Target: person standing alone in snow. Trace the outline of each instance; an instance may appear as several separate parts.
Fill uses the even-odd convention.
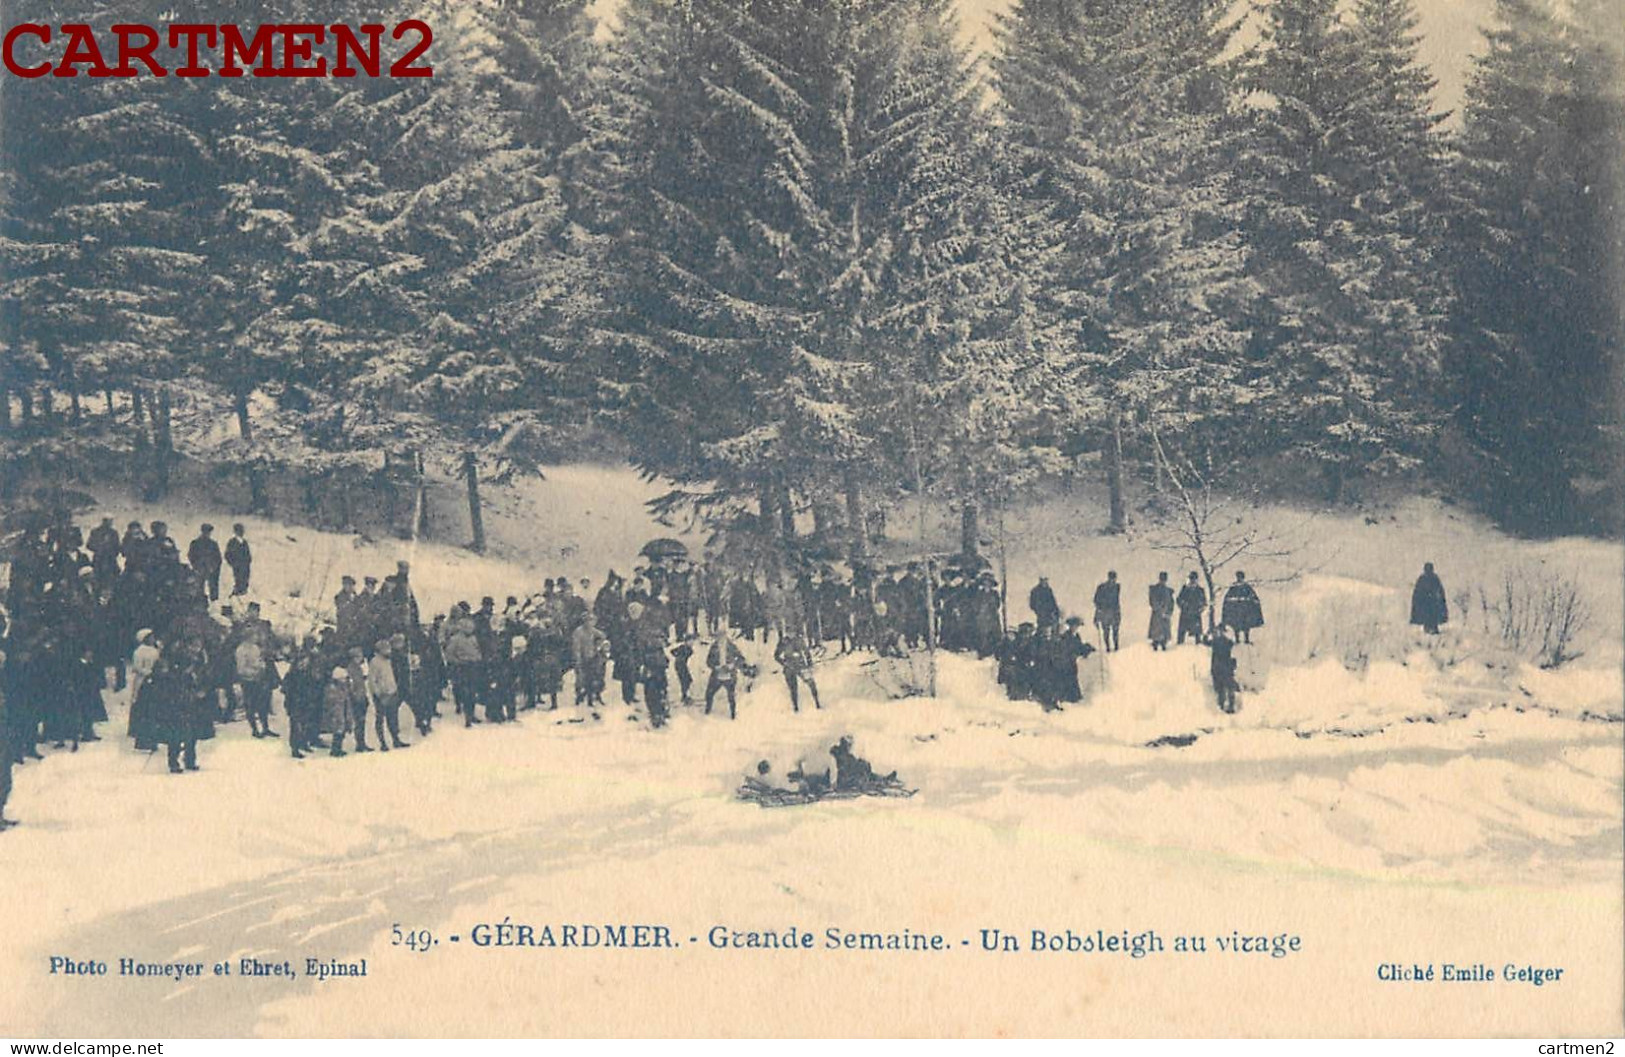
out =
[[[1438,635],[1440,626],[1448,622],[1448,606],[1444,587],[1431,562],[1427,562],[1413,589],[1410,614],[1410,624],[1423,627],[1426,634]]]

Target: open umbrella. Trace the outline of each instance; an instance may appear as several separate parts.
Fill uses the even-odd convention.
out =
[[[672,538],[657,538],[645,544],[640,553],[644,556],[654,560],[688,559],[689,553],[688,547],[679,540]]]

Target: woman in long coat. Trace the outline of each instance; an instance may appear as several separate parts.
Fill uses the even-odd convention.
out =
[[[1427,634],[1438,635],[1440,626],[1448,622],[1448,605],[1442,582],[1435,572],[1433,563],[1427,562],[1413,589],[1410,614],[1410,624],[1422,626]]]
[[[1238,642],[1250,643],[1250,630],[1264,625],[1260,601],[1253,587],[1245,581],[1245,573],[1237,571],[1235,581],[1226,592],[1222,609],[1221,622],[1235,631]]]

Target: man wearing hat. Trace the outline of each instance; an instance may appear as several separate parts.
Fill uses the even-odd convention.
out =
[[[1103,650],[1114,653],[1118,648],[1121,619],[1121,606],[1120,585],[1115,571],[1109,571],[1106,580],[1097,586],[1094,595],[1094,622],[1102,637]]]
[[[353,576],[345,575],[341,579],[341,588],[334,598],[335,620],[337,637],[340,644],[346,647],[358,639],[356,618],[357,614],[356,605],[359,596],[356,590],[356,582]]]
[[[225,563],[233,570],[233,581],[232,596],[239,596],[247,593],[249,589],[252,559],[252,552],[247,540],[245,525],[236,522],[233,526],[233,535],[227,543],[224,554]]]
[[[1159,572],[1158,581],[1148,589],[1148,601],[1151,613],[1148,629],[1148,636],[1154,650],[1165,651],[1172,634],[1171,620],[1175,607],[1175,598],[1174,591],[1168,583],[1168,572]]]
[[[1182,587],[1176,599],[1179,615],[1177,631],[1176,645],[1183,645],[1188,633],[1198,645],[1203,641],[1202,624],[1202,616],[1207,604],[1207,594],[1198,581],[1198,572],[1192,571],[1189,575],[1187,584]]]
[[[420,611],[410,583],[410,564],[402,559],[397,564],[396,572],[390,582],[390,632],[402,632],[408,635],[409,641],[417,639],[421,632]],[[402,694],[406,696],[406,689],[402,687]]]
[[[363,588],[355,600],[353,613],[356,621],[357,644],[361,646],[365,655],[370,659],[385,618],[383,610],[385,601],[378,591],[379,579],[374,576],[365,576],[363,582]]]
[[[214,525],[205,522],[200,529],[200,534],[190,543],[187,553],[187,563],[199,576],[205,587],[210,601],[218,601],[222,556],[219,546],[212,536]]]

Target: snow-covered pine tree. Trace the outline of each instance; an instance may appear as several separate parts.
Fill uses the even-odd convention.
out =
[[[23,385],[35,384],[23,407],[54,417],[58,395],[67,395],[71,417],[78,418],[81,394],[114,386],[135,389],[150,381],[169,379],[204,316],[196,291],[203,258],[197,253],[198,219],[191,210],[208,167],[208,145],[197,133],[200,95],[192,85],[142,78],[92,77],[86,64],[74,76],[11,80],[5,93],[3,167],[11,191],[0,250],[0,289],[8,357]],[[163,7],[144,0],[81,0],[47,5],[35,15],[54,24],[83,23],[103,29],[115,23],[159,22]],[[43,46],[24,36],[18,59],[31,65],[43,58]]]
[[[373,347],[352,388],[369,416],[416,416],[459,456],[472,449],[502,468],[532,466],[550,432],[560,389],[558,364],[582,313],[578,302],[594,289],[565,196],[564,157],[581,135],[572,98],[591,53],[591,30],[580,2],[449,4],[430,15],[436,30],[436,77],[407,85],[378,101],[367,144],[377,181],[357,198],[358,220],[341,233],[372,266],[353,280],[388,296],[393,308],[377,324]]]
[[[950,8],[934,0],[830,0],[810,5],[750,0],[637,1],[625,7],[610,78],[620,180],[607,195],[624,257],[619,340],[620,409],[641,464],[680,483],[670,500],[752,507],[760,522],[783,529],[798,509],[848,507],[848,521],[862,524],[865,508],[922,484],[940,485],[974,517],[978,497],[1008,475],[1009,440],[1032,418],[1004,396],[1031,382],[1010,365],[1038,356],[1021,319],[1032,313],[1011,264],[1011,226],[992,174],[996,154],[971,63],[957,44]]]
[[[1496,19],[1470,81],[1455,177],[1459,192],[1453,230],[1454,274],[1459,293],[1451,369],[1469,434],[1494,459],[1498,513],[1520,525],[1549,532],[1578,526],[1575,480],[1607,466],[1610,438],[1617,448],[1617,385],[1622,347],[1618,274],[1621,194],[1619,157],[1625,146],[1625,116],[1617,13],[1610,4],[1578,3],[1566,23],[1546,0],[1497,0]]]
[[[1118,3],[1107,0],[1022,0],[1000,24],[1002,48],[996,64],[1018,195],[1041,210],[1062,260],[1053,283],[1040,287],[1047,307],[1065,328],[1063,384],[1068,426],[1106,454],[1114,529],[1123,524],[1121,446],[1124,433],[1154,416],[1169,437],[1201,427],[1205,445],[1223,442],[1233,417],[1248,415],[1241,320],[1247,299],[1238,194],[1225,163],[1235,134],[1225,50],[1235,29],[1226,4],[1194,0]]]
[[[795,491],[841,476],[868,456],[857,397],[863,384],[874,383],[860,338],[876,276],[893,250],[883,217],[864,216],[858,163],[864,148],[857,126],[882,45],[898,31],[897,0],[869,3],[835,0],[806,6],[784,2],[634,0],[625,7],[610,80],[624,173],[613,201],[624,285],[615,295],[627,309],[618,322],[615,360],[621,367],[620,414],[641,465],[683,484],[714,486],[716,500],[737,505],[754,500],[764,524],[783,525]]]
[[[977,552],[982,508],[1000,502],[1040,473],[1057,469],[1058,455],[1050,442],[1054,408],[1049,370],[1056,341],[1053,321],[1040,314],[1029,291],[1042,283],[1048,262],[1043,241],[1029,237],[1033,214],[1008,196],[1000,138],[987,110],[978,71],[961,43],[952,4],[931,0],[902,11],[908,23],[888,52],[883,81],[860,121],[865,212],[888,227],[893,250],[875,296],[863,346],[885,385],[869,394],[866,431],[888,457],[890,476],[912,490],[925,487],[960,509],[962,550]]]
[[[209,303],[209,318],[188,365],[198,381],[220,388],[232,402],[244,457],[276,458],[273,448],[254,442],[253,397],[262,390],[281,396],[277,426],[298,427],[302,400],[295,392],[333,387],[355,368],[355,357],[344,358],[330,309],[322,303],[323,277],[334,264],[312,253],[312,236],[349,209],[360,176],[329,136],[334,111],[355,88],[351,82],[319,78],[210,77],[196,81],[208,105],[200,133],[210,146],[212,162],[206,191],[193,206],[206,219],[199,247],[206,258],[206,283],[198,294]],[[318,9],[306,0],[255,0],[253,4],[223,3],[198,14],[214,21],[236,23],[345,21],[361,13],[353,4],[327,4]]]
[[[1309,457],[1320,469],[1333,499],[1353,472],[1399,472],[1417,467],[1438,416],[1425,395],[1437,346],[1429,312],[1406,306],[1405,278],[1426,267],[1418,243],[1397,239],[1393,225],[1405,188],[1392,189],[1396,152],[1413,142],[1398,133],[1417,119],[1415,93],[1399,93],[1389,110],[1362,32],[1341,19],[1335,0],[1274,0],[1263,10],[1262,43],[1243,81],[1258,101],[1243,161],[1250,185],[1248,216],[1252,274],[1262,290],[1253,315],[1255,352],[1265,369],[1256,383],[1263,395],[1258,445]]]

